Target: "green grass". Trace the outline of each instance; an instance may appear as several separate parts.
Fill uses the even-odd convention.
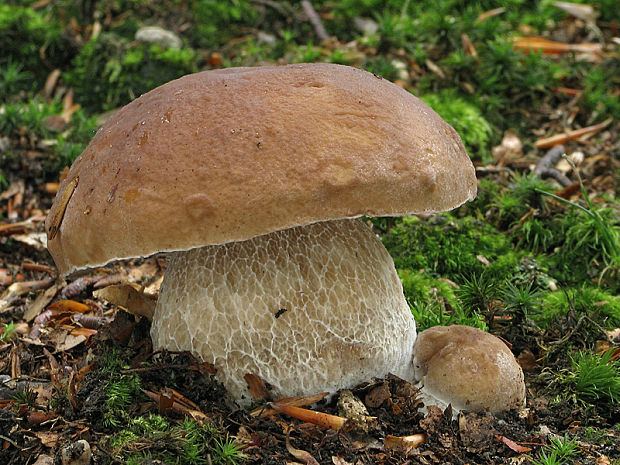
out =
[[[610,350],[602,355],[580,352],[571,357],[571,367],[570,372],[563,381],[568,388],[575,393],[579,400],[591,403],[602,403],[617,404],[620,400],[620,363],[616,360],[612,361],[613,351]]]
[[[0,342],[6,342],[10,341],[13,337],[15,337],[17,333],[16,332],[17,324],[13,322],[8,322],[10,323],[4,323],[2,326],[0,336]]]
[[[580,454],[579,447],[576,438],[569,440],[567,436],[562,437],[554,436],[549,436],[549,444],[545,446],[542,450],[538,452],[537,456],[532,462],[533,465],[567,465],[573,462],[573,458]]]

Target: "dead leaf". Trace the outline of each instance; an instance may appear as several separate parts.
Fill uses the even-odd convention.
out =
[[[334,465],[353,465],[353,463],[349,462],[338,456],[332,456],[332,461]]]
[[[526,349],[521,352],[517,358],[517,360],[523,371],[529,372],[533,372],[537,370],[538,364],[534,355],[531,350]]]
[[[391,394],[388,383],[385,382],[380,385],[372,389],[364,398],[366,406],[373,408],[376,408],[382,405],[385,401],[391,397]]]
[[[565,2],[553,2],[552,5],[579,19],[586,21],[591,23],[595,21],[598,15],[595,9],[590,5],[584,4],[580,4]]]
[[[33,465],[54,465],[54,458],[45,454],[40,454],[37,458]]]
[[[581,195],[581,184],[579,183],[574,183],[568,186],[567,186],[560,191],[555,194],[567,200],[569,200],[575,196]]]
[[[69,123],[73,114],[82,107],[78,104],[74,104],[74,91],[70,88],[66,93],[63,99],[63,110],[61,116],[65,123]]]
[[[68,299],[63,299],[55,302],[48,306],[48,309],[53,310],[59,313],[63,312],[74,313],[84,313],[90,310],[90,307],[82,303]]]
[[[35,431],[31,433],[39,439],[44,446],[51,448],[56,448],[58,445],[58,441],[61,434],[47,431],[43,431],[37,432]]]
[[[587,54],[597,58],[602,51],[602,45],[597,43],[583,43],[577,44],[560,42],[554,41],[540,37],[516,37],[513,41],[513,45],[517,50],[536,51],[540,51],[545,54],[561,54],[574,52]]]
[[[429,70],[435,74],[442,78],[445,78],[445,74],[441,68],[435,63],[431,60],[430,59],[426,59],[425,63]]]
[[[389,435],[388,434],[384,440],[384,444],[387,449],[394,450],[401,452],[407,455],[414,449],[418,448],[426,439],[426,434],[415,434],[412,435],[400,437]]]
[[[58,114],[54,114],[47,117],[43,119],[42,123],[45,128],[52,132],[59,133],[66,129],[68,124],[65,120],[62,115]]]
[[[523,453],[531,451],[532,449],[528,447],[522,446],[511,440],[502,435],[498,435],[495,437],[496,441],[504,443],[505,445],[515,452],[519,453]]]
[[[244,374],[244,379],[248,386],[250,393],[255,400],[264,401],[268,401],[272,400],[272,396],[265,383],[259,376],[249,373]]]
[[[88,339],[83,335],[79,335],[75,336],[71,334],[64,328],[57,328],[50,334],[49,339],[54,345],[56,352],[64,352],[70,350]]]
[[[160,414],[170,410],[189,416],[195,420],[200,422],[211,421],[209,417],[201,411],[200,412],[199,406],[175,390],[170,388],[166,388],[159,393],[150,390],[142,389],[143,392],[150,398],[158,404]]]
[[[325,392],[305,397],[297,397],[283,398],[276,401],[280,405],[290,405],[299,407],[308,406],[317,403],[330,393]],[[260,415],[261,418],[273,416],[279,414],[279,411],[269,407],[260,406],[249,413],[253,416]]]
[[[31,247],[38,251],[42,251],[46,250],[47,246],[47,241],[45,233],[34,233],[20,234],[16,234],[11,236],[12,239],[18,242],[22,243]]]
[[[45,83],[43,93],[46,99],[47,100],[51,99],[53,91],[61,74],[61,69],[54,69],[48,76]]]
[[[49,278],[44,280],[34,281],[24,281],[11,284],[5,291],[0,298],[0,313],[6,310],[16,298],[31,291],[49,288],[48,287],[53,284],[53,279]]]
[[[504,13],[507,9],[503,7],[499,7],[482,13],[478,16],[477,21],[478,22],[483,22],[492,17],[497,16]]]
[[[498,165],[503,166],[508,165],[522,156],[522,152],[523,144],[517,132],[512,129],[508,129],[504,134],[503,138],[500,145],[493,148],[492,152],[494,160]]]
[[[153,315],[157,299],[139,290],[139,286],[129,282],[121,284],[113,285],[93,292],[94,298],[99,298],[107,301],[114,305],[117,305],[127,309],[130,313],[146,317],[148,320],[152,320]]]
[[[80,409],[80,405],[78,401],[77,395],[76,380],[76,376],[74,370],[70,374],[68,383],[67,396],[69,400],[71,406],[77,411]]]
[[[617,344],[620,340],[620,328],[617,328],[606,332],[609,341]]]
[[[463,444],[469,452],[478,453],[488,448],[493,438],[497,433],[493,425],[494,418],[490,415],[471,413],[465,413],[461,412],[458,416],[459,433]]]
[[[477,51],[471,40],[467,34],[463,33],[461,36],[461,38],[464,50],[465,50],[466,54],[470,55],[474,57],[478,57]]]
[[[37,426],[48,421],[58,418],[58,415],[52,412],[46,412],[35,410],[28,414],[27,420],[30,425],[35,425]]]
[[[287,451],[297,459],[301,460],[307,465],[320,465],[316,460],[310,453],[303,450],[293,448],[290,443],[290,438],[288,433],[287,435],[285,444]]]

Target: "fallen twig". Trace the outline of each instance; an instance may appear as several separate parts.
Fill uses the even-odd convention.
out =
[[[597,43],[569,43],[554,41],[539,37],[516,37],[513,42],[514,46],[517,50],[528,50],[541,51],[546,54],[560,54],[572,52],[592,54],[594,55],[602,52],[602,45]]]
[[[583,128],[569,131],[546,138],[537,140],[534,144],[536,148],[546,148],[578,139],[584,136],[595,134],[606,127],[612,122],[612,118],[609,118],[601,123]]]
[[[341,430],[347,421],[346,418],[325,413],[302,408],[284,404],[279,404],[276,402],[269,405],[274,408],[274,409],[305,422],[314,424],[321,427],[337,431]]]
[[[318,14],[310,1],[306,0],[300,2],[309,22],[312,24],[318,39],[322,42],[329,39],[329,36],[326,31]]]
[[[311,405],[317,403],[329,394],[328,391],[314,395],[305,397],[293,397],[281,399],[277,401],[277,405],[289,405],[297,407],[302,407]],[[278,410],[264,406],[252,410],[249,415],[256,416],[260,415],[261,418],[272,416],[278,414]]]
[[[533,174],[542,178],[546,178],[551,177],[557,180],[562,186],[566,187],[572,184],[571,180],[554,167],[564,153],[565,149],[563,145],[556,145],[547,152],[538,162],[534,170]]]

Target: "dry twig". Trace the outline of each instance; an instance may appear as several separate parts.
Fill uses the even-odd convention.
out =
[[[329,39],[329,36],[326,31],[318,14],[310,1],[305,0],[300,3],[309,21],[313,26],[318,39],[322,42]]]
[[[546,178],[551,177],[555,179],[564,187],[570,186],[572,184],[571,180],[554,167],[561,157],[565,150],[563,145],[557,145],[550,149],[538,162],[534,170],[533,174],[542,178]]]

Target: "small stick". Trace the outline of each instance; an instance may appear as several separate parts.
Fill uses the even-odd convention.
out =
[[[570,186],[572,183],[570,179],[556,169],[554,167],[564,152],[564,145],[556,145],[549,150],[538,162],[534,170],[533,174],[542,178],[552,177],[558,181],[564,187]]]
[[[314,424],[323,428],[339,431],[344,426],[347,421],[346,418],[325,413],[302,408],[284,404],[278,404],[277,402],[269,404],[275,410],[305,422]]]
[[[312,25],[319,40],[322,42],[329,39],[329,36],[326,31],[318,14],[310,1],[305,0],[300,3],[309,21]]]
[[[613,120],[611,117],[604,121],[604,122],[583,128],[569,131],[546,138],[537,140],[534,145],[537,149],[551,147],[555,145],[562,144],[566,142],[578,139],[585,136],[589,136],[600,131],[609,125]]]

